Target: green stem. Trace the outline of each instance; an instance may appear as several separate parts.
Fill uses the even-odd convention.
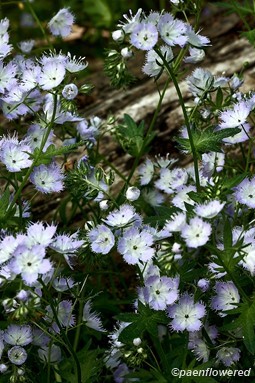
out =
[[[65,346],[68,351],[73,358],[74,361],[76,366],[76,369],[77,383],[82,383],[81,366],[75,351],[72,346],[66,334],[61,325],[60,321],[59,321],[57,312],[55,306],[55,304],[50,293],[48,291],[46,287],[46,286],[42,280],[39,281],[42,285],[46,294],[55,320],[58,327],[59,327],[61,336],[62,336],[65,343]]]
[[[160,50],[156,48],[154,48],[155,51],[163,61],[165,68],[169,75],[169,76],[172,80],[176,90],[182,110],[185,123],[190,143],[191,150],[192,152],[194,165],[195,179],[197,191],[200,191],[199,169],[198,164],[198,158],[196,149],[194,144],[192,132],[188,115],[186,109],[183,97],[177,80],[175,72],[169,64]]]
[[[7,219],[12,209],[19,198],[21,194],[23,189],[27,182],[36,164],[40,158],[41,154],[49,136],[55,120],[57,105],[57,96],[58,95],[54,94],[53,108],[53,112],[51,120],[48,125],[40,146],[38,153],[34,159],[30,167],[24,177],[18,189],[15,194],[11,203],[10,204],[6,213],[6,217]]]
[[[28,8],[36,22],[42,33],[42,34],[46,41],[48,45],[52,50],[53,48],[53,47],[46,33],[45,34],[45,30],[40,20],[36,14],[29,0],[25,0]]]
[[[161,94],[160,95],[157,107],[155,111],[149,127],[143,142],[139,155],[136,157],[131,170],[126,182],[128,185],[136,169],[143,154],[145,146],[146,146],[147,142],[148,139],[153,129],[160,110],[161,108],[162,102],[164,98],[167,88],[169,84],[170,80],[168,79],[165,84]]]
[[[85,291],[84,287],[86,283],[87,279],[88,278],[86,278],[83,283],[83,284],[79,293],[79,305],[78,318],[77,323],[78,323],[75,334],[73,346],[73,349],[76,353],[78,345],[80,337],[81,325],[83,313],[84,299]]]

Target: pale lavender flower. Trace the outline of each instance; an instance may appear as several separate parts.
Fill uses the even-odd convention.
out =
[[[181,237],[184,239],[187,246],[192,248],[196,248],[205,244],[206,244],[209,239],[212,230],[211,225],[207,222],[203,221],[202,219],[198,217],[194,217],[183,227],[181,233]]]
[[[35,245],[30,248],[23,245],[19,245],[15,250],[13,255],[14,255],[10,262],[10,267],[13,273],[17,274],[15,275],[21,274],[22,279],[27,285],[31,286],[35,282],[36,282],[39,276],[44,274],[51,270],[52,266],[51,262],[47,259],[45,259],[45,247],[41,245]]]
[[[73,15],[68,8],[63,8],[58,11],[58,13],[49,21],[48,25],[50,32],[55,36],[60,36],[64,38],[71,34],[72,29],[72,26],[74,22],[74,17]]]
[[[188,24],[186,24],[186,34],[188,38],[188,43],[192,46],[196,48],[200,48],[206,46],[207,46],[210,44],[210,40],[206,37],[199,34],[200,31],[196,32],[194,30],[192,26]]]
[[[170,220],[166,220],[165,224],[162,230],[165,233],[170,235],[173,232],[180,232],[186,224],[186,213],[184,212],[180,212],[172,215]]]
[[[30,53],[34,45],[35,41],[31,39],[32,40],[28,40],[22,41],[19,43],[18,42],[18,46],[23,53]]]
[[[10,235],[7,235],[1,240],[0,245],[0,264],[4,263],[12,257],[14,251],[18,245],[19,243],[14,236]]]
[[[238,127],[243,124],[246,123],[247,117],[248,117],[250,112],[250,108],[246,102],[242,101],[234,105],[233,109],[229,109],[222,112],[220,114],[221,123],[218,125],[222,128],[231,128]]]
[[[51,60],[47,62],[42,66],[40,75],[39,76],[39,83],[40,87],[44,90],[50,90],[58,86],[63,80],[65,76],[65,64],[57,59],[53,60]]]
[[[188,185],[188,186],[185,185],[180,187],[176,190],[176,193],[173,199],[172,200],[172,204],[176,207],[180,208],[181,210],[186,211],[186,208],[185,203],[189,205],[193,205],[196,203],[190,198],[189,193],[192,191],[196,191],[196,187],[192,185]]]
[[[106,226],[102,224],[101,224],[92,229],[88,232],[88,237],[92,251],[96,253],[107,254],[108,254],[110,250],[111,250],[115,243],[115,239],[113,234],[111,230]]]
[[[32,342],[32,331],[30,326],[28,325],[22,325],[10,324],[4,332],[3,337],[4,341],[8,344],[15,346],[25,346]]]
[[[29,144],[29,145],[33,151],[36,148],[40,148],[45,133],[45,129],[44,127],[37,124],[31,124],[29,128],[25,137]],[[54,135],[53,130],[51,130],[46,142],[45,143],[43,148],[43,152],[45,152],[50,145],[53,144],[53,139]]]
[[[62,91],[62,94],[65,99],[70,100],[74,99],[78,94],[78,89],[76,85],[72,83],[65,85]]]
[[[41,347],[43,347],[49,344],[50,340],[50,337],[42,330],[36,327],[35,327],[33,328],[32,329],[32,336],[33,334],[32,340],[32,344]]]
[[[62,357],[61,352],[61,348],[58,346],[54,344],[49,345],[51,346],[45,346],[41,347],[38,351],[39,358],[44,362],[55,364],[60,362]]]
[[[8,350],[8,357],[11,363],[18,366],[24,364],[27,358],[27,354],[26,350],[22,347],[18,346],[14,346]]]
[[[250,124],[246,123],[243,124],[237,127],[240,129],[240,132],[232,136],[227,137],[222,140],[225,144],[235,144],[247,141],[249,138],[249,134],[248,134],[251,128]],[[220,129],[215,129],[215,131],[219,130]]]
[[[203,361],[203,363],[207,362],[209,359],[210,351],[205,341],[199,337],[199,331],[197,332],[190,332],[189,334],[189,338],[188,349],[191,349],[195,356],[197,361]]]
[[[133,28],[130,38],[130,43],[138,49],[139,49],[148,51],[152,49],[156,44],[158,40],[158,32],[156,27],[153,23],[147,22],[148,23],[143,22],[138,24]]]
[[[81,137],[82,140],[87,140],[93,142],[91,143],[96,143],[96,137],[97,137],[99,133],[98,128],[90,124],[89,123],[86,119],[83,119],[83,120],[79,122],[76,124],[75,125],[78,132]]]
[[[79,240],[78,237],[79,232],[76,232],[71,235],[63,234],[61,235],[57,235],[53,240],[50,245],[50,248],[63,255],[66,261],[71,268],[72,268],[69,258],[75,256],[80,247],[84,244],[84,240]]]
[[[202,323],[201,319],[205,316],[206,313],[204,304],[200,303],[195,303],[193,297],[185,293],[179,300],[179,302],[171,306],[167,309],[167,313],[169,317],[173,319],[170,326],[174,331],[184,331],[185,329],[192,332],[200,330]]]
[[[0,39],[0,59],[4,59],[5,57],[11,53],[12,49],[12,45],[10,44],[9,43],[9,35],[10,34],[6,33],[2,35]]]
[[[42,222],[36,222],[38,223],[33,223],[28,226],[27,229],[27,243],[29,246],[38,245],[42,245],[46,247],[52,242],[52,239],[55,234],[57,227],[58,226],[52,225],[48,225],[44,226]]]
[[[72,278],[70,277],[58,277],[53,280],[52,285],[55,289],[56,290],[60,292],[71,290],[76,284]]]
[[[161,37],[163,41],[167,44],[171,46],[180,45],[178,46],[183,47],[186,43],[188,39],[186,35],[186,24],[180,20],[176,19],[174,19],[172,15],[168,13],[164,13],[166,14],[161,15],[158,23],[158,30]]]
[[[54,97],[51,93],[47,93],[44,99],[44,100],[43,108],[44,118],[46,122],[51,122],[54,116],[54,123],[58,124],[62,124],[65,122],[78,122],[83,120],[83,118],[76,115],[70,112],[66,111],[65,112],[62,108],[59,95],[56,101]]]
[[[229,367],[240,359],[240,349],[232,347],[223,347],[216,353],[217,362],[221,362],[222,363],[227,367]]]
[[[118,240],[118,250],[128,264],[137,264],[142,261],[145,262],[151,260],[155,253],[155,249],[152,248],[153,244],[153,236],[148,231],[144,230],[139,231],[136,227],[131,227],[124,232],[122,237]]]
[[[65,66],[67,71],[71,73],[75,73],[83,70],[88,66],[88,62],[84,62],[85,58],[86,57],[82,57],[76,58],[76,56],[71,56],[70,52],[68,52],[66,57]]]
[[[17,67],[11,60],[6,66],[0,58],[0,92],[3,93],[4,93],[6,89],[8,91],[13,85],[17,84],[17,80],[15,77],[17,73]]]
[[[8,370],[8,366],[6,364],[0,363],[0,373],[4,373]]]
[[[97,313],[92,311],[91,302],[89,299],[84,306],[83,311],[83,318],[82,318],[85,323],[86,326],[100,332],[104,332],[106,331],[103,327],[102,322],[98,314]]]
[[[8,18],[6,16],[5,18],[0,20],[0,39],[5,35],[9,27],[9,25],[10,23]]]
[[[202,172],[205,177],[210,177],[212,176],[214,172],[218,172],[222,171],[224,166],[225,160],[225,154],[220,152],[210,152],[206,153],[202,153]]]
[[[8,139],[3,139],[0,143],[0,158],[10,172],[17,172],[23,169],[30,167],[33,161],[30,159],[29,153],[31,153],[31,149],[30,146],[23,142],[18,142],[18,140]]]
[[[188,175],[186,170],[181,168],[175,168],[171,170],[167,168],[163,168],[161,169],[160,170],[160,175],[159,179],[155,182],[155,186],[160,190],[168,194],[173,194],[175,190],[184,185],[185,185],[188,179]]]
[[[117,368],[114,372],[113,374],[114,380],[115,383],[125,383],[125,381],[127,382],[126,378],[125,378],[130,372],[129,368],[128,367],[125,363],[120,363]],[[129,381],[131,380],[129,379],[128,379]]]
[[[196,97],[198,97],[204,95],[207,91],[211,90],[214,84],[214,77],[211,72],[202,68],[196,68],[192,73],[192,75],[188,76],[186,80],[187,80],[188,86],[191,93]]]
[[[41,67],[38,65],[34,63],[33,64],[33,65],[28,67],[25,65],[22,72],[22,75],[20,83],[21,89],[23,89],[23,91],[29,91],[35,88],[38,84],[41,72]]]
[[[163,69],[164,67],[163,61],[161,57],[153,50],[149,50],[146,55],[146,60],[144,65],[142,69],[143,72],[149,76],[153,77],[158,76]],[[165,45],[160,47],[160,50],[166,61],[169,63],[173,60],[173,52],[171,48],[171,47]]]
[[[191,64],[197,63],[203,60],[205,56],[205,53],[203,49],[195,48],[190,47],[189,50],[189,56],[187,56],[184,58],[184,62],[187,63],[193,63]]]
[[[138,168],[138,172],[140,179],[140,184],[144,186],[145,185],[149,184],[153,176],[154,172],[154,167],[153,162],[149,159],[147,158],[144,163],[141,164]]]
[[[53,163],[49,164],[51,165],[45,165],[43,164],[36,167],[33,170],[30,177],[31,182],[35,185],[35,188],[39,191],[43,193],[47,193],[58,192],[62,191],[64,187],[63,182],[64,176],[60,168],[57,164]]]
[[[229,310],[236,308],[238,303],[240,302],[240,298],[238,290],[232,281],[228,282],[221,282],[217,281],[215,285],[215,290],[217,295],[212,298],[211,302],[211,306],[213,310],[219,311],[219,315],[223,317],[227,315],[224,311]]]
[[[125,14],[123,16],[126,21],[122,22],[120,22],[117,26],[121,28],[122,28],[125,33],[131,33],[136,25],[140,23],[140,18],[142,13],[142,9],[140,7],[135,15],[132,14],[132,10],[129,10],[129,15]]]
[[[179,282],[179,278],[171,278],[164,276],[161,277],[157,275],[151,276],[145,280],[145,287],[142,289],[145,302],[152,308],[155,310],[165,310],[167,306],[172,304],[178,299],[179,293],[178,288]]]
[[[141,218],[136,212],[133,206],[132,206],[128,204],[124,204],[119,207],[120,208],[114,210],[110,213],[108,215],[103,221],[108,225],[114,227],[123,227],[135,222],[137,224],[141,223]]]
[[[73,313],[73,305],[71,301],[67,300],[62,300],[64,301],[60,301],[56,307],[56,309],[58,320],[61,326],[66,328],[73,327],[75,324],[75,317]],[[46,308],[46,315],[45,320],[52,322],[51,327],[52,325],[53,330],[58,333],[60,332],[60,329],[56,322],[54,321],[54,317],[52,309],[49,305]]]
[[[209,201],[204,202],[206,203],[196,204],[194,208],[194,212],[200,217],[210,219],[216,217],[220,212],[223,208],[225,204],[225,202],[222,203],[218,200],[213,200]]]
[[[154,207],[157,206],[161,205],[164,201],[164,196],[156,189],[150,189],[152,190],[147,189],[143,189],[142,192],[143,199],[150,205]]]
[[[249,208],[255,208],[255,177],[254,177],[250,179],[246,178],[238,185],[234,188],[234,196],[237,202],[241,204],[245,205]]]

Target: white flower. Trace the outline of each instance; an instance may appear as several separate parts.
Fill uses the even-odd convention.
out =
[[[63,8],[52,18],[48,24],[51,33],[55,36],[67,37],[71,32],[73,23],[74,23],[74,17],[72,13],[67,8]]]
[[[196,248],[205,244],[208,240],[212,230],[211,225],[200,218],[198,217],[193,217],[189,222],[189,223],[184,226],[181,232],[181,236],[185,241],[187,246],[192,248]]]
[[[100,332],[104,332],[106,331],[103,327],[102,322],[97,313],[96,312],[92,312],[91,302],[90,300],[84,305],[83,312],[83,320],[87,326],[95,330]]]
[[[223,201],[223,203],[219,203],[221,202],[217,200],[212,200],[210,201],[205,202],[207,203],[199,204],[195,205],[195,206],[194,210],[197,215],[203,218],[207,218],[208,219],[216,217],[223,208],[225,204]]]
[[[40,75],[39,76],[39,84],[43,90],[50,90],[58,86],[63,80],[65,76],[66,69],[65,68],[65,64],[56,59],[57,60],[52,60],[48,62],[47,62],[42,66]]]

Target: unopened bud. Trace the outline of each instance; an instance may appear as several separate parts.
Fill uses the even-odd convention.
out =
[[[124,38],[125,35],[123,30],[119,29],[121,30],[116,30],[112,32],[112,37],[114,41],[119,42],[123,42]]]

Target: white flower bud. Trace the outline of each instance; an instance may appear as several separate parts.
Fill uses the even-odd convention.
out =
[[[121,53],[122,57],[126,59],[132,57],[133,55],[132,49],[131,51],[128,47],[123,48],[121,49]]]
[[[101,201],[100,201],[99,205],[101,210],[107,210],[108,208],[108,200],[103,200]]]
[[[124,39],[124,34],[123,30],[116,30],[112,32],[112,37],[114,41],[118,42],[122,42]]]
[[[135,338],[133,339],[133,343],[135,346],[139,346],[140,345],[142,341],[141,342],[141,338]]]
[[[136,187],[132,187],[134,186],[130,187],[129,187],[126,192],[126,198],[130,201],[134,201],[138,199],[140,195],[140,190]]]

